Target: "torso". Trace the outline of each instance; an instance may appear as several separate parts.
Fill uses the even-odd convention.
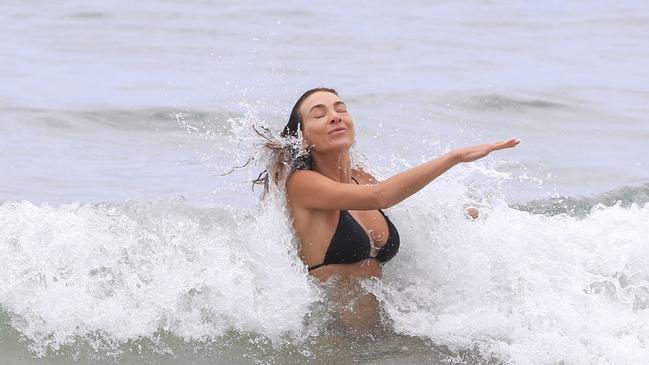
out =
[[[317,265],[323,262],[333,236],[336,230],[341,212],[337,210],[315,210],[292,206],[289,198],[289,209],[292,214],[294,230],[300,243],[300,254],[304,263],[310,267]],[[323,266],[309,272],[324,281],[334,275],[348,276],[353,277],[381,276],[381,268],[378,261],[370,258],[358,262],[347,264],[332,264]],[[348,210],[349,213],[373,240],[375,247],[384,247],[389,235],[389,229],[386,219],[378,210],[362,211]],[[354,170],[351,175],[362,185],[376,182],[370,175]]]

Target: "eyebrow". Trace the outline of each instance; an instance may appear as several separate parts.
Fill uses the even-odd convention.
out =
[[[311,107],[308,113],[310,113],[315,109],[320,107],[324,108],[327,107],[323,104],[318,104],[312,107]],[[345,103],[341,101],[338,101],[334,103],[334,107],[341,105],[347,106],[346,105]]]

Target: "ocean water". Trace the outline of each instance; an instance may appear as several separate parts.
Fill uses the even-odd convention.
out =
[[[359,3],[342,2],[126,1],[23,2],[8,0],[0,4],[5,21],[0,23],[0,256],[0,364],[216,364],[247,363],[642,364],[649,362],[649,119],[649,5],[643,1],[601,2],[414,1]],[[299,260],[283,201],[274,195],[261,202],[249,182],[265,167],[258,159],[242,168],[260,145],[251,125],[281,129],[295,99],[305,90],[317,86],[335,87],[348,105],[358,131],[356,149],[377,176],[384,178],[455,147],[518,136],[524,142],[516,149],[495,154],[476,163],[457,166],[417,194],[387,211],[403,238],[400,254],[384,267],[384,278],[360,283],[380,301],[381,327],[361,334],[336,329],[331,287],[312,280]],[[478,205],[482,214],[476,222],[465,219],[461,211],[468,204]]]

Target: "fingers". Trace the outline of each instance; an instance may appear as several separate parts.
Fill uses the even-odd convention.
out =
[[[477,160],[482,158],[490,154],[491,152],[507,148],[512,148],[518,145],[521,141],[516,138],[511,138],[511,139],[490,144],[485,144],[466,148],[458,150],[460,153],[460,160],[463,162],[468,162]]]
[[[498,150],[508,148],[512,148],[519,144],[520,140],[516,138],[511,138],[511,139],[504,141],[498,142],[494,144],[494,149],[492,150]]]

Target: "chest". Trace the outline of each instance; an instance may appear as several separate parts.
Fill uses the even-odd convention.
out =
[[[389,229],[386,219],[379,211],[374,211],[328,211],[315,214],[293,214],[293,225],[300,244],[300,254],[305,262],[312,264],[321,262],[335,235],[340,228],[353,230],[342,235],[358,243],[370,241],[377,247],[382,247],[389,238]]]
[[[355,222],[349,222],[349,224],[357,223],[360,226],[373,244],[379,247],[383,246],[388,239],[389,229],[386,219],[379,211],[373,210],[375,211],[347,211],[353,220]],[[332,227],[335,231],[336,226]]]

